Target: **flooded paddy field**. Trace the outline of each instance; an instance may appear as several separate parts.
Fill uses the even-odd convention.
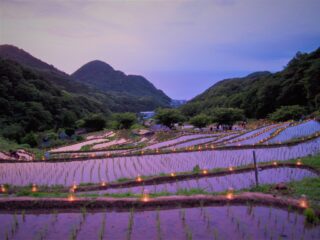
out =
[[[103,181],[111,182],[121,178],[134,178],[140,175],[148,176],[164,173],[168,174],[172,172],[185,172],[192,171],[194,167],[198,165],[202,169],[226,168],[242,166],[252,164],[252,155],[253,149],[240,149],[238,150],[217,150],[193,152],[174,153],[166,154],[152,155],[134,156],[100,159],[81,161],[55,162],[9,163],[2,163],[0,166],[0,183],[6,183],[14,185],[26,185],[32,183],[43,185],[71,185],[75,180],[77,183],[86,182],[96,183]],[[316,154],[320,151],[320,137],[313,140],[292,146],[286,146],[255,149],[258,163],[267,162],[275,160],[279,161],[283,161]]]
[[[273,207],[246,205],[231,205],[229,206],[211,206],[188,208],[177,207],[173,209],[158,208],[145,211],[137,210],[133,208],[129,211],[120,211],[104,210],[92,212],[82,209],[75,212],[64,212],[61,210],[34,213],[26,211],[22,211],[10,213],[0,213],[0,239],[7,239],[119,239],[239,239],[319,239],[320,233],[320,226],[309,226],[305,224],[305,217],[299,213],[288,209],[281,209]]]

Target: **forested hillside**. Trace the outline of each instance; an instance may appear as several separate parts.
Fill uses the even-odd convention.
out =
[[[124,112],[128,111],[133,112],[146,111],[153,110],[158,107],[169,106],[170,100],[161,90],[157,90],[151,83],[144,79],[143,84],[139,84],[141,76],[137,81],[133,80],[134,76],[127,76],[128,79],[124,85],[119,84],[118,79],[108,75],[109,82],[114,81],[113,85],[119,85],[120,91],[116,89],[110,89],[104,88],[99,85],[95,84],[94,78],[87,79],[86,81],[81,80],[77,80],[75,76],[72,77],[67,74],[31,55],[23,50],[11,45],[0,45],[0,59],[7,59],[12,60],[22,65],[31,69],[58,88],[74,94],[81,95],[93,101],[101,103],[105,110],[109,110],[113,112]],[[138,94],[133,94],[134,88]],[[90,72],[95,76],[96,72]],[[92,79],[93,83],[89,80]],[[147,88],[142,86],[148,86]]]
[[[88,84],[101,90],[105,92],[123,94],[130,95],[134,97],[143,98],[148,101],[156,103],[160,106],[169,106],[171,99],[167,96],[160,90],[156,89],[155,86],[142,76],[132,75],[127,75],[120,71],[114,70],[111,66],[104,62],[97,60],[90,62],[79,68],[76,72],[71,75],[75,80]]]
[[[29,68],[24,67],[17,63],[10,60],[0,60],[0,124],[1,126],[0,133],[5,137],[19,141],[27,132],[37,132],[52,129],[57,129],[61,127],[74,127],[76,121],[90,114],[97,113],[107,114],[108,112],[101,103],[90,100],[83,96],[70,93],[57,87],[34,70]]]
[[[193,116],[201,112],[206,113],[217,107],[240,108],[244,110],[246,116],[252,118],[263,118],[277,109],[282,106],[299,105],[305,107],[306,111],[310,113],[320,108],[320,48],[313,52],[308,54],[297,53],[295,57],[291,60],[283,70],[274,74],[267,72],[260,72],[254,73],[242,78],[227,79],[217,83],[182,107],[181,109],[187,116]]]

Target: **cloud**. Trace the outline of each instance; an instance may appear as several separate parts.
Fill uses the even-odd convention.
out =
[[[12,1],[0,1],[1,42],[18,45],[38,57],[70,73],[86,62],[96,58],[106,61],[117,69],[121,69],[128,73],[145,74],[152,72],[172,73],[171,77],[167,74],[151,74],[151,80],[164,90],[172,89],[164,79],[164,75],[169,79],[177,79],[183,84],[185,74],[175,74],[182,73],[194,74],[187,79],[198,79],[207,83],[211,79],[207,73],[204,78],[201,72],[212,73],[212,83],[218,78],[233,72],[238,73],[259,70],[279,71],[297,50],[310,51],[319,46],[320,34],[318,9],[320,9],[320,1],[314,0],[305,1],[301,0],[238,0],[151,1]]]

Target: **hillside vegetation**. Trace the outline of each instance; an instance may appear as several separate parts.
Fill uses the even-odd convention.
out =
[[[148,111],[153,110],[158,107],[168,106],[171,100],[161,90],[157,90],[153,85],[141,76],[127,76],[122,73],[128,80],[119,85],[119,79],[115,76],[106,71],[100,72],[101,83],[102,85],[99,85],[94,77],[87,78],[88,74],[95,76],[97,74],[95,71],[96,67],[86,69],[84,76],[81,69],[75,74],[71,76],[44,62],[31,55],[23,50],[11,45],[0,45],[0,59],[4,59],[11,60],[31,69],[44,79],[52,83],[53,86],[73,94],[81,95],[94,102],[98,102],[103,106],[106,111],[109,110],[113,112],[131,112]],[[106,78],[110,82],[114,85],[119,87],[116,89],[112,89],[101,87],[103,85]],[[75,75],[82,76],[81,80],[77,79]],[[108,66],[105,62],[102,66]],[[117,73],[120,71],[112,70]],[[96,61],[90,62],[95,64]]]
[[[24,67],[19,64],[9,60],[0,60],[0,123],[1,127],[0,132],[5,137],[19,141],[27,132],[34,132],[63,127],[74,127],[75,121],[90,114],[97,113],[102,113],[107,114],[108,112],[101,103],[90,100],[84,96],[73,94],[59,88],[33,70],[29,68]]]
[[[217,83],[204,92],[193,99],[181,108],[182,113],[190,117],[202,113],[207,113],[216,108],[238,108],[243,109],[246,116],[250,118],[264,118],[277,109],[282,106],[298,105],[304,107],[307,114],[320,109],[320,48],[309,54],[297,53],[295,56],[282,71],[273,74],[269,72],[260,72],[254,73],[242,78],[227,79]]]
[[[160,90],[156,89],[153,84],[148,81],[144,77],[135,75],[127,75],[120,71],[114,70],[111,66],[104,62],[97,60],[88,63],[83,66],[71,75],[75,80],[88,84],[101,90],[105,92],[121,95],[121,94],[125,94],[126,96],[137,97],[156,106],[169,106],[171,99],[167,96]]]

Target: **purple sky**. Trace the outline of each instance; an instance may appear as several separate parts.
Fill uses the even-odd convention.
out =
[[[133,0],[129,1],[26,1],[0,0],[0,42],[15,45],[70,74],[87,62],[96,59],[103,60],[114,67],[127,73],[143,75],[171,97],[177,99],[190,99],[223,78],[242,76],[255,71],[265,70],[276,71],[281,70],[297,51],[310,52],[320,46],[320,0],[238,0],[150,1]]]

